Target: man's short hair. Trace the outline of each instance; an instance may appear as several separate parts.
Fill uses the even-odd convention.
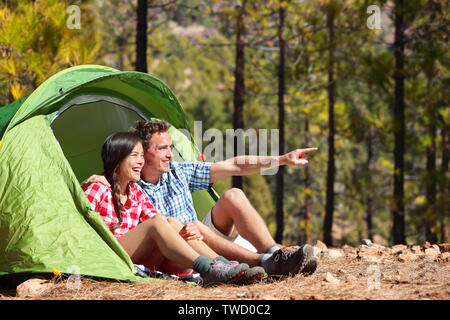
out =
[[[163,132],[168,132],[170,125],[167,121],[163,120],[157,120],[145,121],[141,120],[136,122],[129,130],[129,132],[139,137],[142,141],[143,146],[144,150],[147,150],[149,146],[149,142],[151,138],[154,133]]]

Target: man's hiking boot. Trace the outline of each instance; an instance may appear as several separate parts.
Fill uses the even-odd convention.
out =
[[[306,276],[311,275],[314,273],[317,268],[318,264],[318,260],[316,256],[312,256],[310,260],[307,263],[301,273]]]
[[[317,260],[313,254],[313,247],[307,244],[306,244],[295,250],[280,249],[274,252],[270,258],[265,262],[263,266],[266,272],[270,275],[283,275],[288,276],[306,272],[310,274],[315,271],[317,264]]]
[[[249,270],[249,266],[245,263],[241,264],[234,262],[228,263],[218,260],[214,260],[207,272],[200,274],[202,278],[203,285],[208,285],[216,283],[225,283],[230,284],[239,282],[240,280],[245,274]]]

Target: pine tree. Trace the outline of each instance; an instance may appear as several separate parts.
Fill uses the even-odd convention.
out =
[[[405,216],[404,193],[404,164],[405,142],[405,119],[404,86],[405,76],[404,63],[405,55],[404,51],[405,45],[405,36],[404,13],[405,9],[404,0],[396,0],[394,11],[395,36],[394,49],[395,64],[394,77],[395,84],[394,97],[394,112],[393,116],[394,120],[393,133],[395,138],[394,157],[394,182],[392,210],[393,220],[393,239],[395,244],[400,244],[405,243]]]
[[[138,0],[137,11],[136,39],[136,71],[147,73],[147,33],[148,25],[147,21],[148,11],[148,0]]]
[[[327,18],[328,40],[328,83],[327,87],[328,93],[328,128],[329,132],[328,137],[328,152],[327,175],[326,202],[326,208],[323,231],[323,238],[326,245],[331,246],[333,245],[332,236],[333,214],[334,210],[334,192],[335,170],[335,128],[334,115],[335,93],[335,78],[334,74],[335,54],[335,21],[336,9],[333,1],[330,1],[327,6]]]
[[[279,154],[281,155],[285,153],[285,104],[284,98],[285,94],[285,68],[286,46],[286,41],[284,35],[286,8],[284,4],[280,3],[278,11],[278,39],[280,51],[279,54],[278,77],[278,118],[279,140]],[[277,173],[276,180],[276,215],[277,227],[275,235],[275,240],[277,243],[281,243],[283,238],[284,224],[284,166],[280,166]]]
[[[234,99],[233,101],[234,105],[233,126],[234,130],[244,129],[244,115],[245,93],[245,52],[246,42],[245,38],[246,32],[246,25],[245,21],[247,0],[243,0],[241,4],[236,6],[236,19],[235,52],[235,67],[234,74],[235,78],[234,89]],[[242,176],[232,176],[232,187],[242,189]],[[238,147],[239,143],[235,137],[234,150],[234,155],[238,155]]]

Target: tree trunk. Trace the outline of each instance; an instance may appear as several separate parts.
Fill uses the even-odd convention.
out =
[[[395,139],[394,158],[394,176],[393,205],[392,209],[393,221],[393,238],[394,244],[405,244],[405,219],[404,196],[404,160],[405,144],[404,93],[404,22],[403,24],[404,7],[403,0],[395,0],[395,41],[394,45],[395,65],[394,77],[395,83],[394,118],[394,135]]]
[[[138,71],[147,73],[147,15],[148,7],[147,0],[138,0],[137,13],[136,43],[136,61],[135,70]]]
[[[372,167],[374,155],[374,144],[375,136],[374,129],[371,125],[367,132],[366,141],[367,150],[366,173],[366,189],[365,193],[366,197],[366,213],[367,235],[368,239],[373,240],[373,222],[372,224],[373,216],[374,188],[373,188],[371,176],[372,176]],[[368,105],[369,113],[372,114],[373,110],[373,102],[371,94],[373,86],[369,85],[369,98]]]
[[[427,108],[428,118],[427,133],[431,139],[431,143],[426,148],[426,166],[427,170],[426,185],[426,197],[427,201],[426,216],[426,240],[432,243],[437,243],[437,236],[435,231],[437,215],[436,214],[436,183],[437,185],[436,172],[436,119],[433,106],[432,99],[428,99]],[[428,92],[430,92],[431,79],[429,77],[427,82]]]
[[[126,40],[125,38],[121,36],[117,36],[116,38],[116,42],[118,47],[118,69],[122,71],[124,70],[124,66],[126,45]]]
[[[304,183],[306,192],[305,193],[305,214],[304,218],[305,232],[305,243],[311,243],[312,239],[311,238],[311,221],[310,217],[311,213],[310,214],[311,206],[311,175],[309,166],[305,166],[305,176]],[[308,149],[310,146],[309,122],[309,121],[306,117],[305,122],[305,145]]]
[[[285,18],[286,12],[284,8],[280,6],[279,11],[279,26],[278,35],[280,50],[278,74],[278,117],[279,139],[279,153],[280,155],[284,154],[285,150],[284,125],[285,112],[284,107],[285,81],[285,55],[286,43],[283,35],[284,31]],[[283,205],[284,197],[284,166],[280,166],[276,178],[276,192],[277,196],[276,201],[276,219],[277,225],[275,237],[275,241],[278,243],[282,242],[284,227],[284,203]]]
[[[323,235],[324,241],[327,246],[333,246],[332,235],[333,216],[334,206],[334,191],[335,169],[335,151],[334,138],[335,134],[334,119],[335,88],[334,73],[334,53],[335,49],[334,36],[334,9],[330,6],[327,13],[327,25],[329,37],[328,58],[328,91],[329,113],[329,121],[328,150],[327,178],[326,199],[326,209],[324,221]]]
[[[8,84],[8,99],[9,103],[13,103],[16,100],[12,92],[13,79],[13,75],[9,75]]]
[[[366,141],[367,146],[368,150],[367,157],[366,170],[367,174],[366,187],[366,213],[367,233],[368,239],[373,240],[373,225],[372,221],[373,217],[373,200],[374,198],[371,177],[371,173],[373,158],[373,147],[374,137],[373,128],[370,128]]]
[[[239,12],[237,17],[236,28],[236,58],[234,76],[235,76],[234,95],[234,116],[233,125],[235,130],[244,128],[243,113],[245,98],[244,68],[245,66],[245,27],[244,20],[245,0],[240,8],[238,8]],[[232,187],[242,189],[242,176],[232,176]],[[235,135],[234,142],[234,156],[238,155],[238,142]]]
[[[442,141],[442,157],[440,179],[440,196],[439,207],[441,227],[441,243],[446,243],[450,241],[450,228],[449,224],[450,220],[450,195],[448,189],[448,174],[450,158],[450,142],[449,131],[444,122],[444,126],[441,131]],[[442,118],[442,123],[444,121]]]

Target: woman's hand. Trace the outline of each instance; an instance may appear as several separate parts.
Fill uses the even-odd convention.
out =
[[[186,241],[195,240],[203,240],[203,237],[199,229],[194,223],[190,222],[187,222],[180,231],[179,233]]]

